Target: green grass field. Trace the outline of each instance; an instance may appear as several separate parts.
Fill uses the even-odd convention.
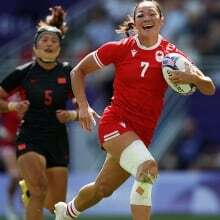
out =
[[[153,215],[151,220],[219,220],[220,218],[220,216],[209,216],[199,215],[195,216],[189,215],[155,215],[154,217]],[[131,220],[131,217],[116,216],[112,217],[103,216],[85,217],[81,216],[83,217],[79,217],[78,220]],[[2,217],[0,217],[0,220],[7,220],[6,218]],[[49,219],[44,219],[47,220],[54,220],[54,218],[47,218]]]
[[[220,218],[220,216],[200,216],[182,215],[154,215],[151,220],[219,220]],[[103,217],[105,216],[101,217],[100,216],[98,217],[88,218],[82,217],[78,219],[81,220],[131,220],[131,218],[127,217]]]
[[[151,220],[219,220],[220,218],[220,216],[199,216],[181,215],[156,215],[158,216],[153,216]],[[79,218],[79,220],[131,220],[131,218],[127,217],[102,217],[98,216],[100,217],[82,218],[84,217]]]

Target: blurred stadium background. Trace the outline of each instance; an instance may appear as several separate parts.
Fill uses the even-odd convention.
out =
[[[216,95],[212,97],[205,97],[198,93],[188,97],[181,97],[168,90],[166,100],[166,109],[163,113],[150,149],[159,162],[161,171],[159,179],[154,188],[153,195],[153,220],[171,220],[175,219],[194,220],[209,220],[220,219],[220,136],[219,132],[220,124],[220,88],[220,0],[159,0],[164,9],[165,23],[162,34],[188,54],[192,59],[205,73],[213,78],[217,87]],[[74,65],[80,58],[106,41],[118,39],[122,36],[117,36],[114,31],[117,26],[130,12],[136,2],[135,0],[45,0],[30,1],[26,0],[10,0],[1,2],[0,15],[0,80],[18,65],[32,58],[32,46],[36,23],[47,14],[50,6],[61,4],[67,11],[69,30],[63,43],[62,60],[67,60]],[[105,155],[100,149],[96,136],[96,131],[88,135],[83,133],[77,123],[67,124],[71,145],[71,162],[70,167],[71,173],[69,182],[68,199],[85,183],[93,180],[104,159]],[[88,219],[123,220],[131,219],[128,203],[131,179],[110,197],[97,206],[89,210],[79,219],[84,220]],[[89,78],[87,91],[92,106],[101,113],[105,105],[109,103],[111,95],[111,87],[113,69],[110,67],[104,71]],[[1,164],[0,184],[0,215],[4,220],[6,199],[5,188],[8,182],[8,178]],[[23,210],[18,197],[16,203],[18,214],[22,216]],[[48,216],[48,220],[53,218]]]

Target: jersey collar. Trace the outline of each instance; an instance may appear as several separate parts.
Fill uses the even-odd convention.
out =
[[[134,38],[136,42],[138,47],[144,50],[152,50],[158,47],[160,44],[162,40],[162,36],[160,35],[159,35],[157,43],[150,47],[147,47],[141,44],[139,40],[137,35],[135,35]]]

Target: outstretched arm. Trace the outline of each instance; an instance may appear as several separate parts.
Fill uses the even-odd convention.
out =
[[[96,123],[95,122],[94,116],[99,118],[99,115],[90,107],[86,96],[85,89],[85,79],[86,75],[91,73],[99,69],[100,69],[100,67],[96,62],[93,56],[93,53],[89,53],[76,67],[75,66],[71,72],[71,80],[73,92],[77,102],[79,109],[79,120],[82,128],[86,130],[87,131],[91,131],[92,127],[92,125]]]

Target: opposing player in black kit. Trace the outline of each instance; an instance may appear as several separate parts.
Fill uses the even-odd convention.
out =
[[[59,55],[61,47],[61,41],[67,28],[64,21],[64,11],[60,6],[56,6],[50,9],[52,13],[47,17],[45,21],[41,21],[38,25],[33,48],[35,59],[30,62],[18,67],[1,82],[0,87],[0,112],[15,111],[24,114],[23,120],[17,140],[17,148],[18,166],[22,177],[27,185],[30,195],[30,200],[26,201],[26,220],[43,220],[43,208],[46,207],[52,212],[55,203],[61,200],[65,202],[67,183],[69,154],[67,133],[65,123],[66,122],[77,119],[77,111],[74,110],[70,111],[66,110],[66,101],[70,98],[72,93],[70,79],[70,74],[71,66],[66,63],[61,63],[56,59]],[[17,102],[10,102],[4,101],[5,97],[17,90],[21,91],[25,97],[23,101]]]

